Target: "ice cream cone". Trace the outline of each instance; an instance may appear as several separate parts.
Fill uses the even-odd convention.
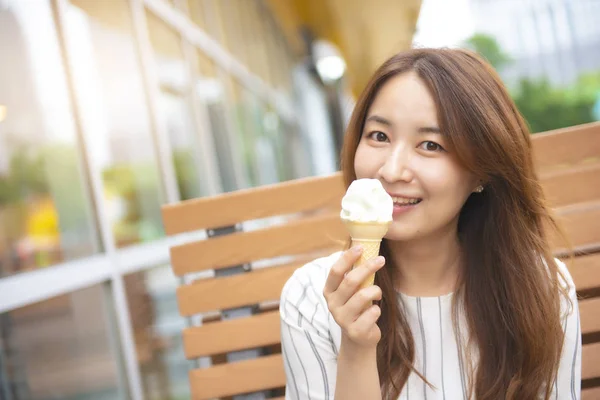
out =
[[[386,234],[391,222],[361,222],[343,219],[343,221],[350,234],[352,241],[352,246],[361,245],[363,249],[360,259],[355,263],[354,268],[358,267],[369,260],[378,256],[381,242],[382,239]],[[373,285],[374,283],[375,274],[372,274],[365,280],[361,286],[363,288]]]

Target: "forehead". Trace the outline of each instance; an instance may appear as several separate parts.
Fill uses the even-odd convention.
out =
[[[437,121],[437,109],[433,98],[424,82],[416,73],[411,71],[392,77],[380,88],[368,110],[367,117],[374,115],[381,116],[394,122],[403,121],[412,121],[416,123],[422,123],[435,124]]]

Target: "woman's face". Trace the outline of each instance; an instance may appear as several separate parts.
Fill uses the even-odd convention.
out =
[[[446,140],[439,128],[435,103],[423,81],[412,71],[394,77],[384,84],[376,96],[367,113],[363,132],[356,152],[354,165],[357,178],[374,178],[379,180],[394,200],[394,211],[393,222],[385,238],[392,240],[412,240],[440,234],[456,232],[459,212],[469,196],[479,184],[474,175],[458,164],[455,156],[446,150]]]

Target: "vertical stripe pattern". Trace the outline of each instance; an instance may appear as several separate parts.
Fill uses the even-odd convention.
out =
[[[296,355],[298,362],[300,365],[302,370],[305,377],[306,385],[306,391],[308,395],[309,400],[310,400],[310,393],[309,378],[306,369],[304,365],[303,360],[299,353],[294,340],[292,332],[290,327],[288,327],[288,331],[291,343]]]
[[[427,363],[426,365],[427,358],[427,354],[426,350],[427,350],[425,333],[425,329],[423,323],[421,300],[421,297],[417,297],[416,302],[417,300],[418,318],[421,335],[422,343],[423,374],[423,375],[426,380],[427,378]],[[425,380],[423,382],[423,387],[424,399],[427,400],[427,385]]]
[[[324,385],[324,389],[325,399],[329,399],[329,387],[327,373],[323,361],[320,356],[318,351],[308,332],[305,332],[306,337],[317,360],[321,370]]]
[[[441,298],[438,298],[438,308],[439,320],[440,342],[440,355],[441,363],[440,361],[441,377],[442,388],[443,400],[446,400],[446,395],[444,379],[444,348],[443,343],[444,343],[442,323],[442,315]]]
[[[286,369],[287,378],[288,376],[292,382],[294,390],[296,394],[295,399],[299,399],[300,398],[300,394],[299,393],[295,375],[294,376],[293,371],[289,363],[289,358],[287,355],[286,349],[282,346],[282,355],[284,359],[284,366]]]
[[[577,400],[577,394],[575,384],[576,386],[576,376],[577,356],[579,343],[579,339],[575,343],[575,348],[573,352],[572,362],[571,375],[571,394],[573,400]],[[577,332],[576,337],[579,338],[580,334],[580,328],[579,313],[575,311],[572,313],[577,315]]]
[[[280,304],[282,352],[287,380],[286,392],[288,399],[311,400],[334,400],[338,355],[342,332],[329,311],[326,300],[322,296],[324,285],[330,268],[339,258],[339,254],[306,265],[295,272],[283,289]],[[428,386],[412,370],[399,397],[408,400],[441,399],[445,400],[466,399],[473,384],[473,378],[468,375],[477,362],[477,350],[466,348],[469,335],[462,306],[458,305],[456,326],[453,320],[453,295],[438,297],[413,297],[398,293],[398,300],[414,338],[415,366],[432,386]],[[567,312],[563,321],[565,342],[556,381],[551,383],[556,394],[551,398],[576,400],[580,398],[581,360],[581,334],[576,294],[574,287],[569,296],[574,309],[565,300],[562,305]],[[562,267],[561,272],[569,279],[568,269]],[[474,359],[466,358],[472,354]],[[468,366],[467,361],[474,363]]]
[[[458,334],[456,340],[457,344],[458,358],[460,373],[461,385],[462,391],[462,395],[463,399],[466,399],[466,394],[465,381],[463,361],[462,338],[460,326],[460,322],[456,328]]]

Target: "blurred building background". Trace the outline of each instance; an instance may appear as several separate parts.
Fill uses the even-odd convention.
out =
[[[600,6],[599,0],[423,0],[415,34],[413,38],[413,46],[430,47],[466,47],[475,50],[487,59],[498,71],[520,111],[527,121],[533,133],[546,131],[600,120]]]
[[[501,46],[514,60],[503,72],[503,78],[510,84],[523,77],[532,78],[543,76],[547,77],[551,83],[562,85],[573,83],[582,73],[600,70],[600,26],[598,22],[600,18],[600,2],[596,0],[502,0],[498,1],[480,0],[471,0],[475,31],[489,34],[496,38]]]
[[[187,362],[182,353],[181,330],[188,322],[179,317],[175,297],[177,283],[168,266],[168,242],[164,237],[160,212],[162,204],[312,175],[329,174],[337,169],[337,149],[353,100],[377,65],[391,54],[409,47],[418,17],[420,1],[373,0],[367,9],[361,1],[325,0],[0,0],[0,400],[53,399],[188,399]]]
[[[337,169],[337,151],[354,101],[375,68],[391,54],[413,46],[465,46],[477,50],[498,69],[534,133],[600,119],[600,13],[598,0],[373,0],[367,3],[359,0],[0,0],[0,400],[103,399],[188,399],[187,363],[182,352],[181,329],[189,322],[179,317],[175,297],[176,280],[169,270],[168,246],[174,242],[165,240],[159,211],[162,204],[307,176],[329,174]]]

